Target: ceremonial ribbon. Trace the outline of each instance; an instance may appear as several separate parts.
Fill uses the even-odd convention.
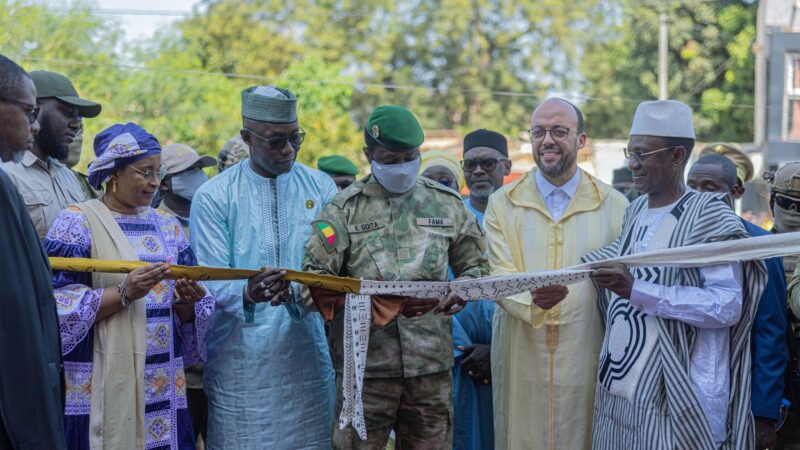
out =
[[[137,261],[121,261],[80,258],[49,257],[52,270],[74,272],[130,273],[134,270],[152,264],[147,262]],[[211,267],[201,266],[189,266],[170,264],[170,272],[164,276],[168,279],[175,279],[186,278],[198,281],[221,280],[245,280],[260,273],[260,270]],[[284,279],[315,287],[323,287],[330,290],[345,293],[358,292],[362,281],[350,278],[316,274],[286,269],[281,269],[288,273]]]
[[[496,300],[550,285],[568,285],[588,280],[592,264],[581,264],[560,270],[522,273],[446,282],[416,281],[383,281],[361,280],[288,270],[285,279],[310,286],[346,293],[345,312],[343,386],[343,406],[339,420],[340,429],[352,424],[362,441],[367,439],[361,397],[371,319],[370,308],[370,295],[396,295],[407,297],[444,299],[452,291],[465,300]],[[697,267],[800,254],[800,232],[795,232],[651,251],[610,259],[604,262],[618,262],[630,267],[644,266],[659,267]],[[53,270],[81,272],[103,272],[126,273],[148,264],[140,261],[106,261],[76,258],[55,258],[50,258]],[[171,265],[168,278],[190,278],[196,280],[219,280],[246,279],[260,272],[256,270]]]
[[[586,280],[591,272],[589,264],[582,264],[559,270],[521,273],[447,282],[425,281],[382,281],[364,280],[283,269],[286,273],[285,279],[312,287],[322,288],[347,294],[382,295],[395,295],[407,297],[444,299],[452,291],[465,300],[490,300],[503,298],[533,289],[557,284],[568,285]],[[800,254],[800,232],[794,232],[645,252],[611,259],[606,262],[619,262],[631,267],[643,266],[666,267],[697,267]],[[61,271],[126,273],[149,264],[141,261],[111,261],[81,258],[68,258],[50,257],[51,269]],[[195,280],[228,280],[247,279],[259,273],[259,270],[194,266],[171,265],[166,277],[171,279],[188,278]]]

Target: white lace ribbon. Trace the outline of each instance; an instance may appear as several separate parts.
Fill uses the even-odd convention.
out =
[[[345,304],[344,331],[344,360],[342,385],[343,389],[343,404],[339,419],[339,427],[341,431],[350,424],[357,432],[361,440],[367,439],[362,399],[363,382],[371,323],[371,295],[363,295],[347,294]]]
[[[413,281],[362,281],[360,295],[348,294],[346,298],[344,325],[344,362],[343,385],[344,401],[339,420],[340,430],[350,424],[355,428],[362,440],[366,439],[362,400],[362,391],[371,322],[371,295],[394,295],[416,298],[436,298],[443,301],[451,290],[464,300],[494,300],[552,285],[569,285],[588,280],[590,272],[588,263],[561,270],[521,273],[447,282]],[[781,234],[652,251],[607,260],[624,263],[630,267],[647,266],[697,267],[800,254],[800,232]]]

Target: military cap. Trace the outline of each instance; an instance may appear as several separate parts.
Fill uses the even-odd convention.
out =
[[[172,143],[162,148],[162,164],[166,169],[168,174],[173,175],[194,167],[211,167],[217,165],[218,162],[216,158],[206,155],[200,156],[195,149],[187,145],[178,143]]]
[[[423,130],[416,118],[409,110],[400,106],[390,105],[384,105],[374,109],[367,120],[365,131],[375,142],[389,150],[399,152],[406,152],[420,147],[424,141],[424,135]]]
[[[225,143],[218,156],[218,170],[220,172],[236,164],[241,160],[249,158],[249,147],[243,140],[240,135],[236,135]]]
[[[318,169],[332,176],[345,175],[357,176],[359,172],[355,164],[347,158],[339,155],[330,155],[319,158],[317,164]]]
[[[732,161],[735,165],[737,170],[737,176],[742,183],[750,181],[754,174],[754,167],[749,157],[740,149],[733,144],[723,143],[712,143],[705,146],[698,156],[702,157],[709,154],[715,153],[726,157]]]
[[[53,72],[40,70],[29,73],[37,90],[37,99],[50,98],[55,98],[62,102],[76,107],[79,113],[82,117],[91,118],[98,116],[102,108],[100,104],[80,97],[79,96],[71,81],[63,75]]]
[[[242,104],[241,111],[244,118],[262,122],[279,123],[292,123],[297,121],[297,113],[296,108],[297,102],[297,98],[291,91],[271,85],[266,86],[253,86],[242,91]]]
[[[800,162],[793,162],[785,165],[778,169],[775,173],[771,175],[771,182],[773,191],[792,196],[793,197],[800,198]]]

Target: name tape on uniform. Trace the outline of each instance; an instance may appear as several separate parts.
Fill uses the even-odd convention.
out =
[[[453,220],[449,218],[417,218],[416,222],[418,226],[446,227],[452,227],[454,224]]]
[[[353,233],[359,233],[372,231],[380,229],[385,227],[386,223],[380,219],[373,221],[361,224],[352,224],[348,225],[348,232]]]

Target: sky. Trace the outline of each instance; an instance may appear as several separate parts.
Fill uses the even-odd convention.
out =
[[[198,0],[94,0],[99,9],[99,13],[112,17],[121,24],[125,32],[125,37],[128,42],[133,42],[151,37],[159,29],[167,26],[183,17],[179,15],[171,15],[143,14],[152,12],[157,13],[178,11],[179,12],[190,12],[194,4],[198,3]],[[137,12],[137,14],[119,14],[124,12]]]

